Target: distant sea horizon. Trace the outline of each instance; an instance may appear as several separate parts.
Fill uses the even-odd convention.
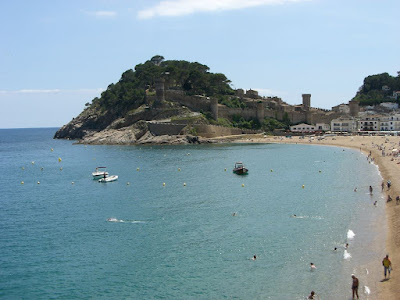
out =
[[[322,299],[350,299],[351,273],[360,279],[360,295],[368,288],[370,294],[361,298],[375,299],[379,274],[375,271],[376,257],[382,257],[381,245],[385,243],[385,200],[380,190],[381,178],[377,166],[369,163],[360,151],[346,148],[311,145],[241,144],[138,146],[73,145],[74,141],[52,139],[58,127],[40,128],[12,128],[0,130],[0,166],[3,176],[0,204],[0,232],[2,239],[0,298],[47,299],[51,298],[194,299],[305,299],[313,289]],[[106,166],[109,173],[119,176],[118,181],[102,184],[93,179],[91,173],[99,166]],[[236,161],[243,161],[250,174],[242,177],[231,172]],[[374,186],[374,193],[370,195],[367,188]],[[317,268],[311,272],[311,261]]]

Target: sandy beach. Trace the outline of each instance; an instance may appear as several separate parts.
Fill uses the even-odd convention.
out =
[[[271,143],[294,144],[326,145],[353,148],[364,152],[366,156],[370,155],[374,163],[378,165],[382,177],[385,183],[385,199],[389,194],[394,200],[386,204],[387,225],[386,240],[386,251],[389,255],[394,269],[389,280],[378,282],[376,286],[378,287],[378,299],[399,299],[400,291],[400,278],[397,274],[397,267],[400,260],[400,251],[396,251],[400,246],[400,205],[396,205],[396,196],[400,195],[400,157],[393,155],[393,149],[400,149],[400,138],[396,136],[330,136],[323,139],[305,137],[304,139],[297,137],[285,138],[287,137],[271,137],[260,135],[245,136],[224,137],[223,140],[241,143]],[[383,257],[377,257],[374,263],[381,274],[383,280],[383,268],[381,264]],[[391,188],[388,190],[386,183],[389,179],[392,183]]]

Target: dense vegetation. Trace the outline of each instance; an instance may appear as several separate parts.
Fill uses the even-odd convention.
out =
[[[358,100],[362,106],[371,105],[376,105],[383,102],[395,102],[400,103],[400,99],[395,100],[393,97],[393,91],[400,91],[400,72],[398,72],[398,76],[394,77],[386,73],[374,75],[369,76],[365,78],[363,84],[360,88],[353,100]]]
[[[189,95],[195,94],[208,96],[229,95],[234,93],[229,84],[230,82],[223,73],[210,73],[208,66],[195,62],[193,63],[185,61],[175,60],[164,61],[162,56],[157,55],[144,63],[136,65],[134,70],[130,69],[123,73],[120,80],[116,83],[108,86],[107,90],[102,93],[100,98],[94,98],[93,104],[98,105],[100,109],[111,111],[116,117],[120,117],[124,115],[129,111],[138,107],[144,103],[146,98],[146,90],[150,93],[155,90],[155,83],[157,79],[164,78],[167,86],[173,89],[180,89],[184,91]]]

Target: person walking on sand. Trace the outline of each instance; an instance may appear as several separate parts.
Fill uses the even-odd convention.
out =
[[[389,255],[386,255],[382,262],[382,264],[384,267],[384,275],[386,280],[387,274],[389,278],[390,277],[391,269],[392,269],[391,264],[391,262],[389,258]]]
[[[369,186],[369,191],[372,196],[373,190],[372,186]]]
[[[383,192],[384,190],[385,184],[383,180],[381,184],[382,190]]]
[[[357,277],[356,278],[354,274],[351,276],[353,280],[352,281],[352,298],[355,299],[355,294],[357,297],[358,300],[359,298],[358,293],[359,281]]]

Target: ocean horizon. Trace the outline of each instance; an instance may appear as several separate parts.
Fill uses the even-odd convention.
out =
[[[74,141],[52,139],[57,128],[33,128],[29,129],[0,129],[0,165],[5,181],[1,187],[0,229],[2,242],[0,297],[7,299],[89,298],[158,299],[305,299],[313,289],[321,299],[348,299],[351,295],[351,273],[360,278],[360,292],[364,299],[374,299],[381,272],[376,272],[375,260],[382,257],[386,237],[380,233],[386,232],[385,201],[380,190],[381,179],[377,166],[369,162],[360,151],[338,147],[306,145],[254,144],[228,144],[161,146],[135,146],[73,145]],[[106,166],[109,173],[120,176],[117,181],[103,184],[93,180],[91,174],[98,166]],[[236,161],[242,161],[249,170],[248,176],[238,176],[231,172]],[[368,190],[370,184],[375,189],[371,196]],[[317,267],[310,271],[311,261]]]

